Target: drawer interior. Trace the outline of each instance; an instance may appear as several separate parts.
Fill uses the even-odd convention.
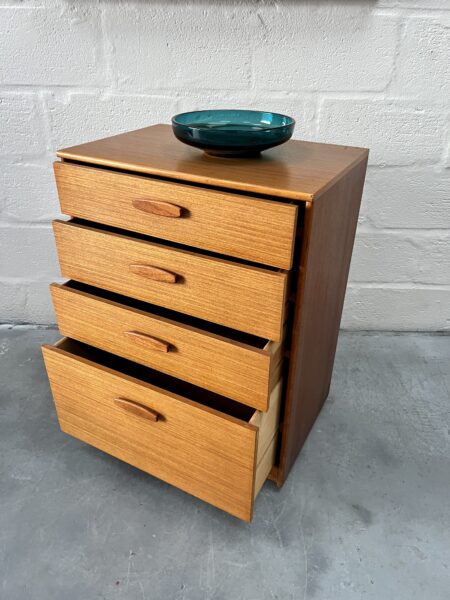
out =
[[[110,291],[73,280],[69,280],[62,286],[65,288],[90,294],[102,299],[120,304],[129,308],[142,311],[159,317],[168,319],[182,324],[191,327],[243,344],[247,345],[260,350],[267,350],[270,344],[274,344],[265,338],[260,337],[224,326],[182,313],[116,293]]]
[[[252,408],[210,391],[150,368],[128,360],[69,338],[65,338],[56,344],[59,349],[116,371],[144,382],[158,387],[238,419],[245,422],[249,423],[257,412]]]

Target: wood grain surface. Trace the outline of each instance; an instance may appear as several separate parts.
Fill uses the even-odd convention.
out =
[[[282,485],[309,433],[327,397],[329,390],[352,251],[367,163],[365,159],[331,188],[317,201],[306,206],[305,227],[300,263],[300,276],[298,280],[286,396],[283,418],[280,462],[277,472],[277,485]]]
[[[158,125],[62,150],[55,168],[62,210],[69,215],[103,223],[96,227],[86,222],[54,223],[62,274],[75,280],[210,322],[265,339],[263,346],[228,337],[129,305],[60,286],[51,287],[62,332],[139,363],[180,378],[179,386],[194,384],[205,394],[221,394],[210,404],[179,395],[74,354],[72,341],[44,351],[62,429],[243,519],[251,520],[253,500],[268,476],[282,486],[328,395],[368,155],[367,149],[292,140],[253,159],[213,158],[178,142],[167,125]],[[288,278],[297,277],[296,290],[287,303]],[[281,345],[286,324],[289,347]],[[278,379],[286,369],[285,386]]]
[[[276,459],[277,445],[277,435],[275,434],[260,461],[257,465],[256,469],[254,489],[254,497],[256,498],[266,480],[268,479]]]
[[[70,222],[54,221],[54,230],[62,275],[85,283],[130,296],[275,341],[281,341],[286,296],[287,273],[254,267],[130,237]],[[131,264],[146,264],[169,271],[177,276],[176,283],[154,281],[130,271]]]
[[[156,125],[142,129],[60,150],[57,154],[61,158],[122,169],[181,180],[297,200],[313,200],[327,189],[355,165],[367,156],[367,149],[293,140],[264,152],[258,158],[225,158],[209,157],[200,151],[179,142],[172,133],[170,125]]]
[[[285,203],[176,183],[61,162],[54,162],[54,168],[62,213],[138,232],[167,240],[285,269],[290,269],[295,235],[297,206]]]
[[[283,383],[282,379],[279,379],[271,394],[271,402],[268,412],[263,412],[259,411],[255,412],[250,421],[251,424],[258,428],[259,432],[258,445],[258,450],[256,460],[257,464],[260,462],[268,447],[271,442],[275,432],[278,431],[280,411],[280,402],[282,395],[283,387]]]
[[[67,285],[51,284],[51,291],[60,332],[64,335],[185,380],[263,411],[268,410],[269,394],[280,375],[281,343],[268,341],[259,347],[237,341],[191,326],[99,297],[93,293],[88,293],[71,288]],[[137,334],[154,337],[159,343],[159,347],[145,339],[141,340]]]
[[[255,476],[257,465],[258,427],[182,397],[111,369],[77,354],[75,341],[65,340],[55,346],[43,346],[43,353],[59,420],[62,430],[130,464],[162,479],[244,520],[251,520],[253,508]],[[119,397],[158,414],[158,421],[151,421],[137,412],[129,412],[116,402]],[[260,427],[265,429],[264,416]],[[259,472],[258,485],[262,476]]]

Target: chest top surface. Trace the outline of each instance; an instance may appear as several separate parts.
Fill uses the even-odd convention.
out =
[[[285,198],[301,201],[312,201],[359,162],[367,158],[368,149],[293,140],[283,145],[264,152],[258,158],[221,158],[211,157],[178,141],[173,134],[169,125],[152,126],[57,151],[59,157],[86,163],[121,169],[184,181]]]

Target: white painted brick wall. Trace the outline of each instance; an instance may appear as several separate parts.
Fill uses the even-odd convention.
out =
[[[433,164],[440,160],[445,137],[448,115],[446,109],[406,100],[367,99],[367,100],[325,98],[320,102],[317,132],[319,141],[330,141],[330,131],[334,132],[335,139],[343,143],[370,147],[369,164],[380,166],[392,165]]]
[[[0,269],[3,281],[25,280],[30,281],[47,281],[58,272],[58,265],[53,238],[52,226],[47,225],[31,226],[16,225],[11,227],[7,226],[0,227],[0,237],[2,241],[2,252],[0,256]]]
[[[101,16],[99,8],[89,8],[88,4],[76,8],[63,2],[59,3],[47,3],[48,7],[28,7],[24,1],[20,6],[2,8],[0,20],[0,56],[9,58],[0,62],[0,83],[12,85],[42,85],[49,86],[72,85],[107,85],[105,62],[101,40]]]
[[[361,91],[383,91],[389,82],[394,66],[397,39],[398,19],[390,15],[378,15],[364,7],[365,2],[348,4],[337,2],[317,3],[290,3],[288,7],[274,11],[272,7],[262,7],[258,14],[262,26],[261,35],[256,38],[254,57],[254,81],[256,86],[264,90],[341,91],[348,92]]]
[[[247,88],[251,77],[251,60],[254,41],[260,34],[260,24],[251,5],[241,4],[237,10],[229,10],[220,5],[194,2],[163,3],[159,6],[153,3],[146,4],[129,2],[116,4],[105,12],[105,26],[112,49],[112,68],[117,86],[128,93],[130,89],[142,91],[151,91],[157,89],[168,89],[172,90],[201,88],[219,90]]]
[[[427,230],[450,229],[450,169],[441,169],[437,167],[429,167],[413,166],[409,168],[400,168],[368,169],[363,202],[360,214],[360,223],[378,229],[406,229]]]
[[[149,123],[168,122],[177,109],[177,100],[169,96],[141,96],[112,93],[108,91],[103,93],[93,92],[88,93],[70,92],[63,93],[57,92],[47,96],[48,117],[50,122],[51,149],[55,151],[59,148],[77,144],[80,140],[95,139],[106,137],[113,133],[120,133],[124,131],[144,127]]]
[[[46,149],[46,136],[43,111],[40,105],[39,98],[36,94],[19,90],[15,93],[0,91],[0,157],[20,157],[33,156],[44,153]],[[2,9],[0,7],[0,20]]]
[[[351,281],[363,283],[368,281],[381,284],[386,282],[387,272],[391,283],[436,284],[450,285],[450,232],[445,234],[437,234],[433,232],[425,239],[418,240],[415,232],[405,233],[396,229],[395,233],[360,232],[356,240],[350,276]]]
[[[245,107],[271,109],[293,115],[297,121],[296,138],[371,147],[371,154],[342,326],[355,329],[436,330],[450,329],[450,0],[408,0],[280,2],[245,0],[179,2],[35,0],[2,0],[0,7],[0,321],[49,323],[54,321],[47,284],[59,277],[50,221],[60,215],[51,166],[57,148],[168,120],[177,111],[206,107]]]

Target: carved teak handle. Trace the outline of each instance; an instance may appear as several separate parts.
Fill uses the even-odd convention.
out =
[[[128,336],[132,339],[137,343],[147,348],[161,352],[167,353],[170,348],[170,344],[162,340],[153,337],[147,334],[136,331],[125,331],[124,334]]]
[[[140,211],[161,216],[173,218],[177,218],[181,217],[182,209],[180,206],[166,202],[153,200],[141,199],[136,199],[132,201],[133,207]]]
[[[155,281],[170,283],[176,283],[177,279],[177,275],[176,274],[161,268],[149,265],[143,264],[130,264],[129,268],[132,273],[146,277]]]
[[[122,408],[126,411],[135,415],[151,421],[153,422],[157,422],[160,416],[157,412],[150,408],[139,404],[135,402],[122,397],[118,397],[114,399],[114,403],[118,406]]]

